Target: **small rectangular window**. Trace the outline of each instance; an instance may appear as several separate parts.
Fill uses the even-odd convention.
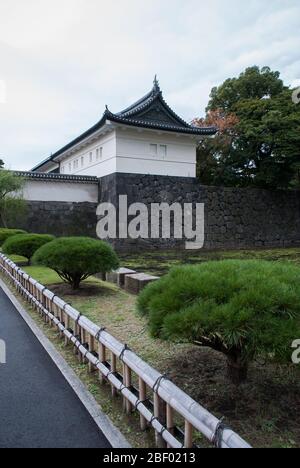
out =
[[[157,152],[158,148],[157,149],[157,144],[150,144],[150,152],[152,156],[157,156]]]
[[[84,158],[82,155],[81,160],[81,167],[85,166],[84,165]]]
[[[96,151],[96,159],[98,162],[99,158],[99,148],[97,148]]]
[[[73,171],[72,170],[72,166],[70,162],[69,164],[69,172]]]
[[[103,147],[100,147],[100,158],[102,161],[103,153]]]
[[[89,157],[90,163],[94,162],[93,161],[93,154],[94,153],[90,152]]]
[[[165,145],[160,145],[160,156],[162,157],[166,157],[167,153],[167,146]]]

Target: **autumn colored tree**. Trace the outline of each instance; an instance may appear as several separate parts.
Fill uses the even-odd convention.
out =
[[[200,127],[213,126],[218,129],[217,133],[213,138],[201,140],[197,152],[197,175],[203,184],[212,185],[222,185],[226,180],[229,185],[232,178],[231,173],[233,170],[234,163],[229,164],[229,160],[231,156],[233,142],[237,137],[237,132],[236,128],[239,121],[235,113],[227,113],[220,109],[208,111],[205,119],[194,119],[193,124]]]

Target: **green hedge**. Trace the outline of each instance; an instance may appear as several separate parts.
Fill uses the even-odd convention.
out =
[[[20,234],[8,238],[3,245],[2,249],[4,253],[8,254],[8,255],[12,254],[19,255],[25,257],[30,261],[30,260],[33,255],[39,248],[55,239],[55,237],[50,235],[34,234]]]
[[[0,228],[0,245],[1,245],[10,237],[21,234],[27,234],[27,232],[23,230],[17,229]]]

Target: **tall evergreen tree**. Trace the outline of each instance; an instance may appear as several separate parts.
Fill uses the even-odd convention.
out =
[[[292,90],[285,86],[280,78],[279,72],[273,72],[267,67],[260,69],[256,67],[250,67],[237,78],[227,79],[221,86],[212,89],[207,109],[207,117],[199,122],[211,124],[211,114],[221,116],[223,121],[230,123],[225,127],[215,122],[219,129],[216,139],[203,141],[199,146],[198,155],[198,174],[204,183],[220,185],[243,186],[256,186],[266,188],[300,188],[300,104],[296,105],[292,99]],[[204,175],[203,166],[205,160],[210,160],[209,169]]]

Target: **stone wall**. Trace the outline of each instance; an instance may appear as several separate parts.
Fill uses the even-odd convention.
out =
[[[270,191],[258,189],[246,189],[211,187],[202,186],[197,179],[159,176],[126,174],[114,174],[101,179],[101,188],[100,197],[101,201],[110,202],[116,205],[119,195],[128,194],[128,203],[141,202],[146,204],[166,202],[170,204],[175,202],[184,203],[205,203],[205,249],[236,249],[246,248],[300,246],[300,192],[294,191]],[[122,250],[141,248],[184,248],[185,240],[177,240],[173,239],[167,240],[162,239],[156,240],[119,240],[114,243],[115,247]]]
[[[16,223],[18,228],[22,228],[31,232],[52,234],[58,236],[65,236],[80,235],[96,237],[96,226],[97,220],[96,215],[97,203],[54,202],[52,201],[43,202],[35,201],[26,201],[27,208],[25,215]]]
[[[246,248],[300,246],[300,192],[294,191],[271,191],[255,189],[243,189],[212,187],[202,186],[197,179],[161,176],[126,174],[119,173],[103,177],[100,181],[100,187],[99,198],[101,202],[110,202],[118,206],[118,195],[128,195],[128,204],[142,202],[149,206],[153,203],[205,203],[205,249],[237,249]],[[46,201],[27,201],[27,215],[22,219],[18,219],[14,226],[38,233],[50,233],[58,236],[81,235],[96,237],[96,228],[97,220],[96,213],[97,203],[84,202],[86,203]],[[177,248],[181,249],[185,247],[185,240],[172,239],[141,239],[137,240],[127,239],[112,242],[117,249],[122,250],[150,249],[155,248],[170,249]]]

